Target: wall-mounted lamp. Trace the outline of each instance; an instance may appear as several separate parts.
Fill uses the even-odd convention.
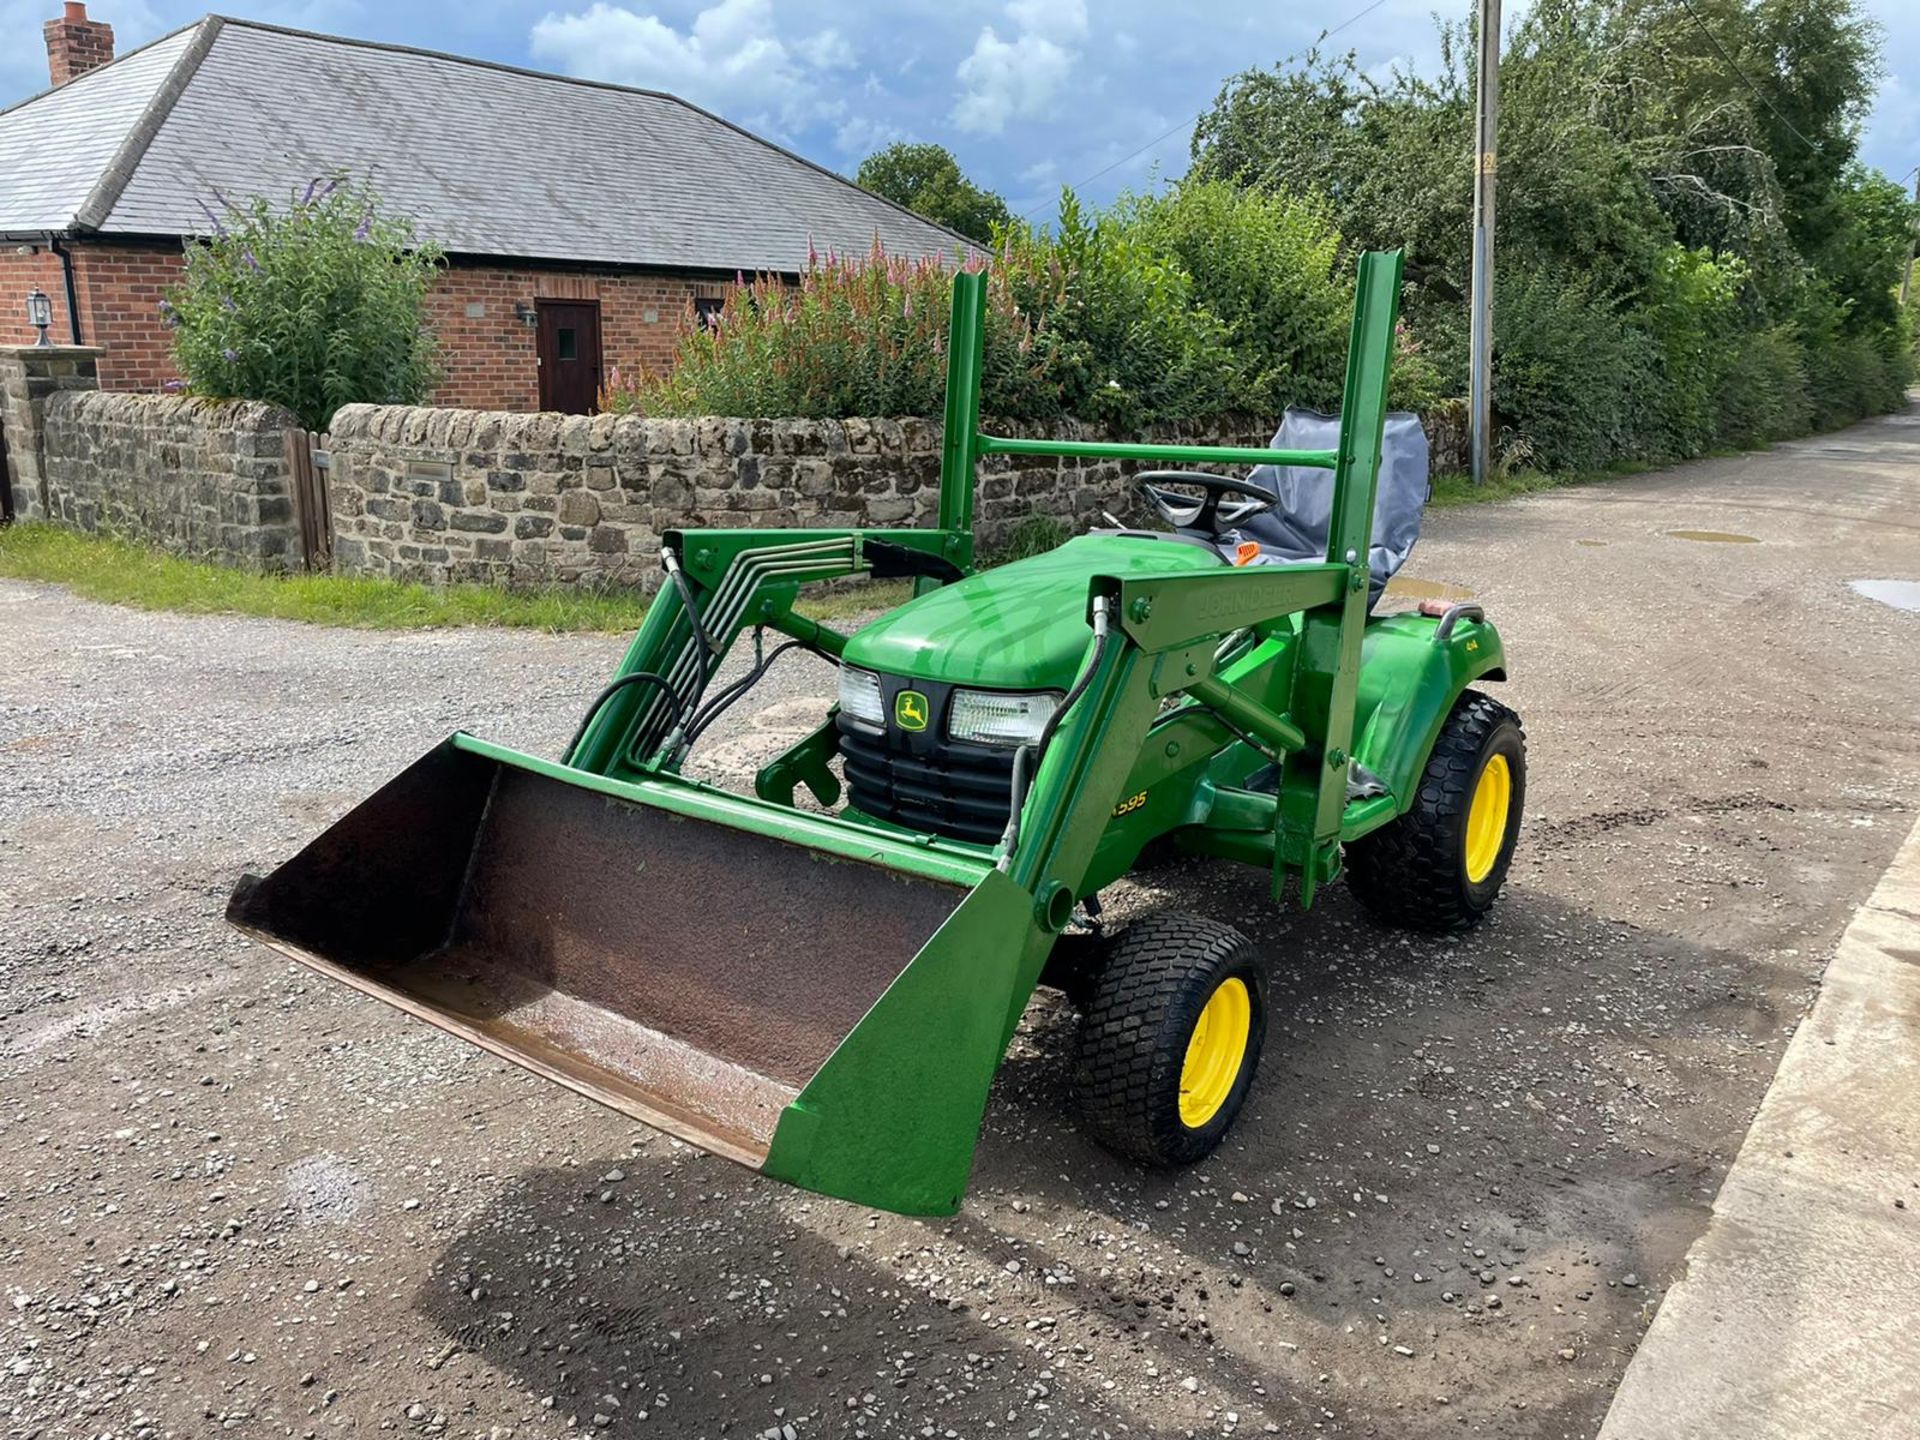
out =
[[[525,325],[532,326],[537,323],[538,315],[536,308],[523,301],[516,301],[514,308],[515,318]]]
[[[38,330],[37,346],[52,346],[48,332],[52,322],[52,307],[50,299],[37,286],[29,292],[26,301],[28,320]]]

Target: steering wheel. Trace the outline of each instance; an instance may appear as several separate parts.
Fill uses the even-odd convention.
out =
[[[1143,473],[1136,478],[1141,491],[1162,517],[1179,532],[1198,535],[1209,540],[1218,539],[1222,530],[1233,528],[1252,517],[1272,509],[1277,502],[1276,496],[1250,483],[1223,476],[1197,472],[1155,471]],[[1200,500],[1163,488],[1167,481],[1198,487],[1205,493]],[[1238,496],[1238,503],[1226,503]]]

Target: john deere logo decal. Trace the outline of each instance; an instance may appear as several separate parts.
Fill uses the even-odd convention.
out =
[[[928,726],[929,708],[925,695],[909,690],[903,690],[897,694],[895,704],[895,719],[900,729],[907,731],[922,731]]]

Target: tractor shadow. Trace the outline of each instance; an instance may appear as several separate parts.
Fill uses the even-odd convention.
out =
[[[621,1179],[608,1182],[616,1157],[527,1172],[509,1183],[436,1257],[413,1303],[460,1351],[507,1375],[523,1400],[501,1411],[539,1409],[584,1434],[759,1437],[791,1423],[802,1436],[982,1433],[1018,1410],[1022,1435],[1039,1423],[1074,1434],[1169,1434],[1093,1382],[1054,1372],[1019,1324],[992,1326],[978,1296],[951,1297],[912,1267],[911,1257],[928,1245],[948,1246],[952,1225],[887,1216],[801,1194],[657,1136],[617,1162]]]
[[[1168,1435],[1219,1429],[1230,1410],[1244,1432],[1312,1433],[1314,1425],[1407,1437],[1460,1433],[1463,1425],[1512,1434],[1592,1433],[1665,1280],[1676,1273],[1778,1056],[1783,1016],[1768,996],[1790,988],[1751,959],[1599,918],[1517,884],[1489,924],[1463,938],[1415,937],[1373,926],[1338,887],[1308,914],[1273,906],[1261,874],[1182,864],[1115,898],[1113,918],[1166,905],[1240,923],[1275,962],[1263,1078],[1225,1146],[1200,1167],[1145,1173],[1097,1149],[1076,1130],[1070,1088],[1077,1017],[1050,991],[1035,1000],[995,1085],[967,1203],[951,1220],[911,1220],[801,1194],[654,1135],[626,1155],[531,1171],[509,1182],[436,1258],[414,1304],[459,1348],[504,1373],[527,1398],[611,1435],[830,1434],[1029,1433]]]
[[[1803,989],[1807,972],[1585,913],[1536,888],[1515,883],[1489,922],[1463,936],[1423,937],[1375,925],[1337,885],[1309,913],[1274,905],[1261,873],[1183,862],[1116,897],[1113,916],[1174,907],[1240,925],[1271,959],[1269,1027],[1260,1081],[1222,1150],[1187,1172],[1144,1173],[1096,1148],[1074,1130],[1071,1076],[1078,1017],[1059,997],[1042,992],[997,1080],[971,1193],[986,1202],[1017,1196],[1049,1216],[1078,1213],[1140,1236],[1142,1257],[1176,1299],[1162,1330],[1246,1399],[1365,1394],[1365,1412],[1391,1435],[1456,1434],[1463,1423],[1511,1429],[1515,1401],[1528,1404],[1527,1433],[1591,1433],[1666,1279],[1677,1274],[1776,1064],[1792,1019],[1780,1000]]]

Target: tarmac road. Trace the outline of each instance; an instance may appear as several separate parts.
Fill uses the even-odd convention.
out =
[[[271,866],[453,727],[551,754],[622,649],[620,641],[474,632],[374,636],[262,621],[142,615],[0,581],[0,1429],[23,1436],[398,1435],[907,1436],[1303,1435],[1589,1437],[1708,1206],[1841,931],[1913,823],[1920,790],[1920,618],[1851,591],[1852,579],[1920,579],[1920,415],[1909,414],[1771,451],[1431,518],[1409,573],[1475,593],[1502,628],[1531,749],[1528,817],[1507,896],[1491,922],[1463,940],[1418,940],[1370,925],[1338,886],[1310,915],[1275,910],[1259,874],[1185,863],[1113,898],[1117,912],[1172,905],[1240,923],[1272,956],[1275,1012],[1260,1084],[1229,1145],[1194,1172],[1143,1175],[1077,1134],[1066,1084],[1073,1016],[1059,1001],[1036,1002],[997,1084],[968,1205],[950,1222],[883,1216],[766,1183],[571,1096],[238,939],[218,919],[235,875]],[[737,775],[814,713],[830,677],[791,656],[754,715],[717,736],[707,763]],[[1753,543],[1677,538],[1672,530],[1737,533]]]

